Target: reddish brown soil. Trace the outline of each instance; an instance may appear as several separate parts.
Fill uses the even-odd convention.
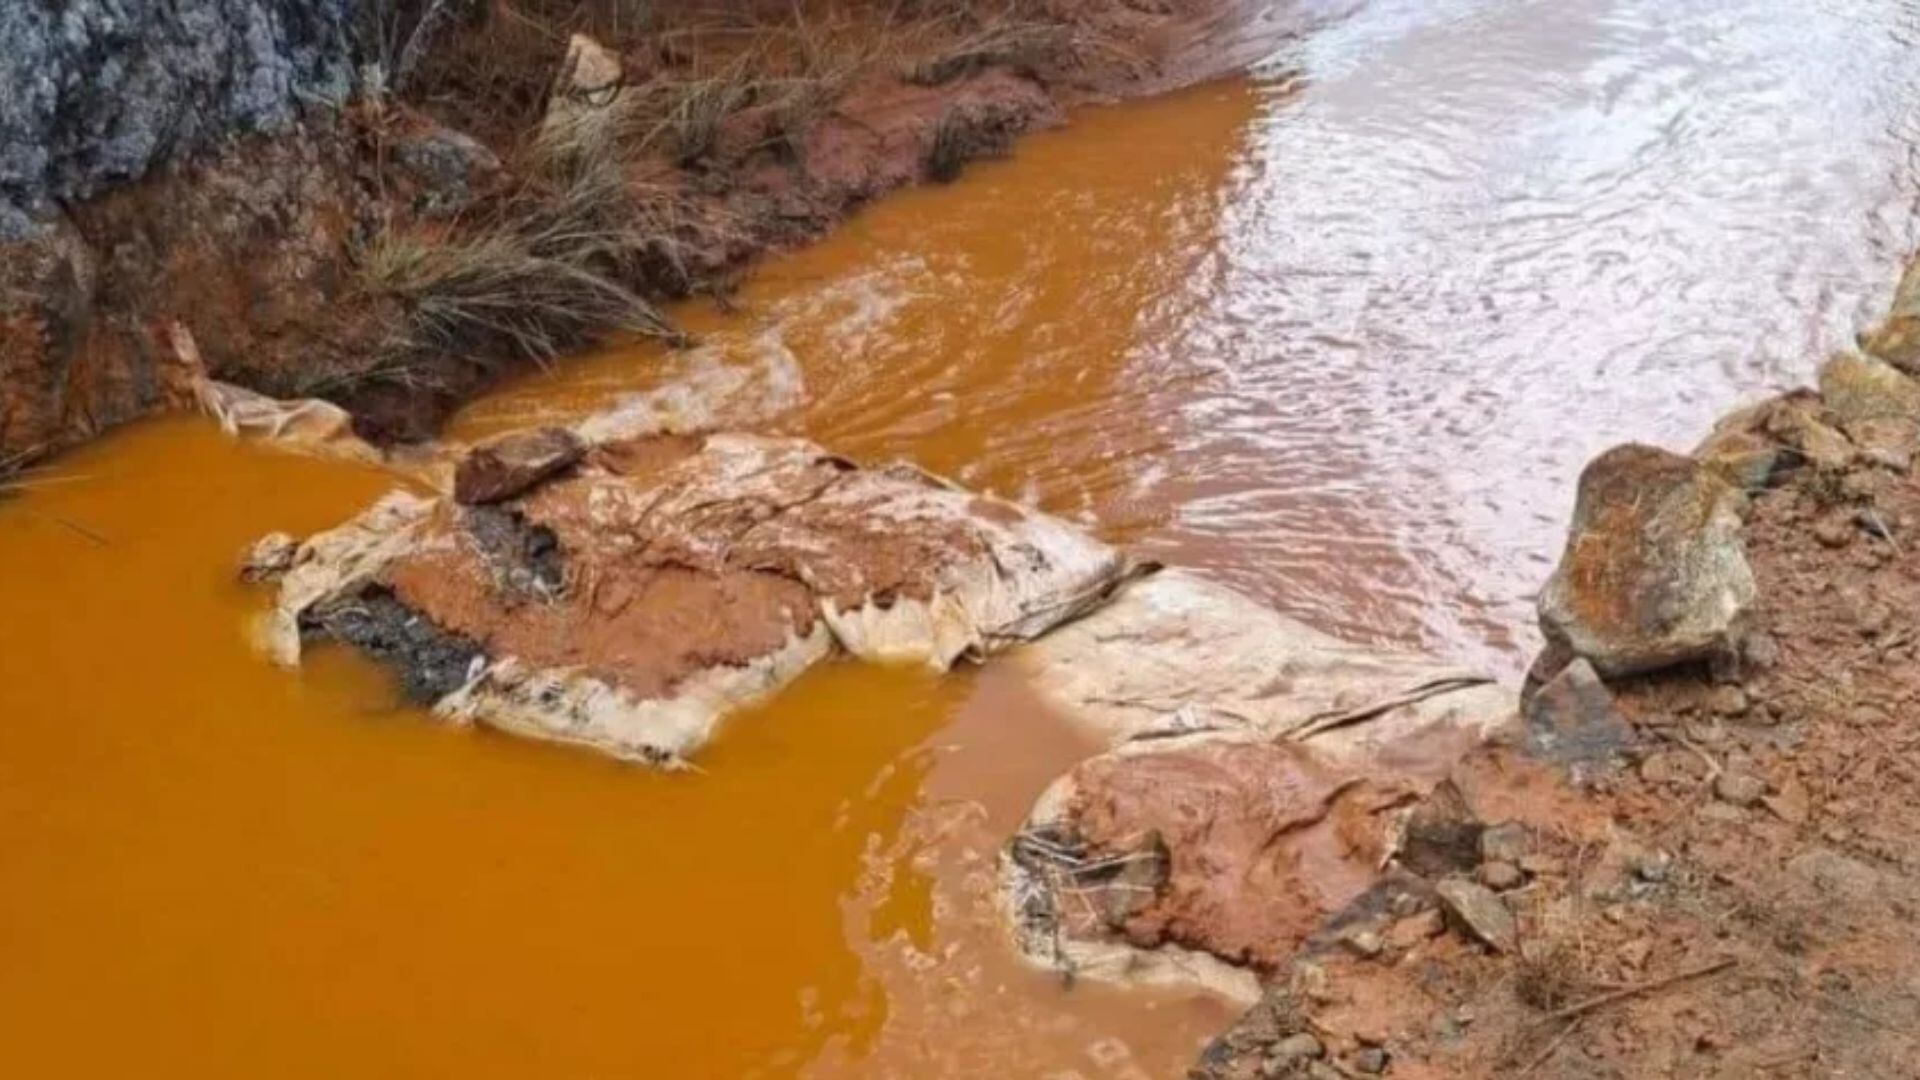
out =
[[[1117,927],[1132,944],[1150,948],[1171,942],[1269,972],[1282,963],[1331,915],[1368,890],[1387,847],[1387,816],[1409,800],[1410,792],[1386,789],[1360,778],[1338,775],[1295,743],[1207,742],[1182,751],[1094,758],[1074,771],[1076,797],[1069,815],[1083,840],[1101,854],[1123,853],[1145,836],[1157,836],[1170,856],[1163,883]]]
[[[1741,661],[1612,684],[1637,743],[1627,761],[1574,779],[1502,747],[1475,754],[1455,775],[1472,829],[1513,821],[1525,828],[1518,849],[1484,862],[1476,851],[1457,869],[1499,885],[1521,922],[1518,954],[1496,955],[1457,931],[1433,937],[1430,909],[1363,919],[1386,943],[1375,956],[1336,942],[1297,960],[1267,998],[1195,1068],[1200,1076],[1348,1076],[1382,1068],[1393,1077],[1902,1077],[1920,1075],[1920,938],[1912,925],[1920,900],[1920,733],[1907,729],[1920,695],[1920,534],[1920,481],[1885,469],[1858,465],[1842,474],[1805,469],[1755,499],[1746,540],[1761,594]],[[1290,1033],[1316,1036],[1325,1057],[1271,1058]]]
[[[382,583],[411,611],[495,657],[513,656],[539,669],[580,669],[643,699],[668,696],[685,677],[720,666],[744,666],[814,632],[823,603],[845,610],[932,597],[948,567],[991,554],[968,520],[911,512],[913,494],[932,485],[921,473],[862,472],[844,459],[802,450],[759,457],[745,477],[729,475],[725,455],[700,456],[708,440],[669,434],[597,446],[575,472],[558,475],[505,502],[477,507],[438,503],[419,546],[387,567]],[[976,498],[973,505],[996,506],[995,518],[1020,520],[1018,510]]]

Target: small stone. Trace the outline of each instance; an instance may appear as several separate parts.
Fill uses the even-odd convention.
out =
[[[1669,751],[1661,751],[1649,755],[1639,766],[1639,774],[1642,780],[1651,785],[1665,785],[1675,782],[1685,777],[1677,753]]]
[[[1524,876],[1518,867],[1512,863],[1501,861],[1484,863],[1480,869],[1480,878],[1483,884],[1496,891],[1506,891],[1515,887],[1522,883]]]
[[[1833,549],[1842,548],[1849,544],[1857,531],[1849,515],[1842,513],[1831,513],[1821,517],[1813,527],[1813,533],[1816,540],[1825,547]]]
[[[1453,878],[1436,885],[1436,894],[1453,918],[1472,936],[1499,952],[1513,952],[1518,945],[1518,931],[1514,917],[1497,895],[1481,885],[1464,879]]]
[[[1663,852],[1652,852],[1639,855],[1631,861],[1631,867],[1636,877],[1645,882],[1656,884],[1663,883],[1669,879],[1672,866],[1672,857]]]
[[[1303,1032],[1288,1036],[1273,1045],[1268,1055],[1268,1061],[1276,1063],[1289,1064],[1299,1061],[1320,1058],[1324,1053],[1324,1047],[1314,1035]]]
[[[1526,713],[1526,747],[1533,755],[1561,763],[1596,765],[1612,761],[1634,741],[1632,729],[1615,705],[1613,697],[1590,662],[1583,658],[1574,660],[1532,697]]]
[[[1385,1071],[1388,1061],[1388,1054],[1384,1049],[1377,1047],[1368,1047],[1356,1053],[1351,1060],[1353,1068],[1358,1072],[1368,1075],[1377,1075]]]
[[[1528,849],[1528,835],[1525,827],[1516,822],[1508,822],[1488,827],[1482,833],[1480,839],[1480,853],[1483,861],[1496,861],[1517,863],[1526,856]]]
[[[1746,662],[1759,669],[1767,669],[1776,666],[1780,660],[1780,648],[1777,640],[1772,635],[1755,630],[1744,637],[1741,647],[1742,654]]]
[[[1295,966],[1293,972],[1293,983],[1295,992],[1309,1000],[1319,1003],[1325,1003],[1333,1000],[1334,996],[1328,976],[1324,968],[1315,963],[1303,962]]]
[[[1735,717],[1745,714],[1749,707],[1748,696],[1740,686],[1727,685],[1718,687],[1709,695],[1707,706],[1715,715],[1726,717]]]
[[[1385,947],[1381,935],[1370,930],[1358,930],[1347,935],[1342,939],[1345,946],[1357,955],[1366,958],[1378,957]]]
[[[1716,780],[1714,786],[1715,795],[1724,802],[1741,807],[1750,807],[1758,803],[1766,794],[1766,784],[1758,778],[1746,773],[1728,771],[1722,773]]]

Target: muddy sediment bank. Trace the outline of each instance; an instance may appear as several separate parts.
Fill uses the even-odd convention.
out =
[[[865,202],[902,185],[953,176],[970,158],[1003,153],[1020,132],[1060,123],[1068,106],[1171,87],[1228,70],[1237,39],[1269,40],[1288,27],[1235,18],[1233,8],[1200,2],[1147,8],[1098,0],[887,10],[768,3],[723,15],[666,12],[657,26],[605,21],[596,6],[533,2],[475,5],[470,17],[430,23],[406,83],[319,95],[299,84],[234,121],[232,139],[212,128],[39,198],[0,262],[0,462],[11,467],[175,402],[177,339],[187,334],[216,378],[282,398],[322,397],[347,407],[363,434],[384,442],[427,437],[451,409],[508,369],[548,360],[614,332],[670,333],[650,305],[696,293],[725,294],[757,254],[814,239]],[[332,10],[321,57],[302,38],[285,46],[317,70],[353,52],[362,75],[399,62],[351,34],[350,15]],[[58,99],[44,120],[84,129],[79,103]],[[186,79],[156,83],[186,100],[199,84]]]

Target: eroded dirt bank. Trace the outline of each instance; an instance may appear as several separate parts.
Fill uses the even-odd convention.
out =
[[[427,436],[449,409],[507,368],[552,358],[612,332],[672,335],[651,305],[665,298],[726,291],[756,253],[812,239],[864,202],[905,183],[953,177],[972,158],[1005,152],[1020,131],[1060,123],[1069,105],[1191,82],[1236,61],[1230,44],[1214,57],[1200,44],[1223,34],[1223,5],[1054,0],[981,5],[749,4],[716,9],[669,7],[641,21],[614,4],[477,2],[415,34],[403,4],[378,56],[361,40],[362,73],[400,65],[395,43],[422,42],[400,86],[369,85],[343,110],[312,103],[291,130],[242,137],[213,152],[181,148],[148,177],[75,202],[42,204],[28,240],[7,245],[0,260],[0,463],[10,467],[172,402],[182,329],[217,377],[282,397],[321,396],[348,406],[364,432],[383,441]]]

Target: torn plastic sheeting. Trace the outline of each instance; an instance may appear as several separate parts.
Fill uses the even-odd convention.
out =
[[[1231,589],[1189,572],[1170,569],[1130,583],[1099,610],[1015,654],[1040,694],[1067,717],[1114,745],[1128,740],[1203,730],[1235,731],[1306,740],[1329,757],[1406,769],[1418,764],[1408,755],[1438,738],[1477,742],[1512,720],[1517,706],[1511,692],[1483,675],[1425,657],[1344,642],[1280,614]],[[1456,755],[1441,751],[1435,756],[1448,762]]]
[[[1008,503],[976,496],[911,467],[864,470],[803,440],[714,435],[647,437],[595,446],[577,467],[499,503],[475,507],[395,496],[339,528],[301,544],[283,584],[269,639],[276,657],[297,660],[301,628],[368,624],[310,617],[325,605],[351,605],[369,589],[381,590],[437,633],[478,653],[469,682],[435,702],[442,715],[545,739],[587,745],[630,760],[675,761],[705,744],[722,715],[770,695],[837,648],[867,660],[947,666],[1024,641],[1096,604],[1131,571],[1125,557],[1059,522]],[[370,651],[406,652],[370,640]],[[402,637],[422,632],[411,620]]]
[[[1070,770],[1044,793],[1002,860],[1003,888],[1021,948],[1033,961],[1080,975],[1132,983],[1169,974],[1159,955],[1170,948],[1203,952],[1233,966],[1274,967],[1331,914],[1370,888],[1397,843],[1404,805],[1439,781],[1462,754],[1509,728],[1517,711],[1511,693],[1486,679],[1427,658],[1356,646],[1314,631],[1229,589],[1188,573],[1169,571],[1125,585],[1105,607],[1016,653],[1042,698],[1107,741],[1109,749]],[[1115,868],[1140,864],[1148,842],[1165,852],[1154,876],[1115,876]],[[1183,965],[1198,984],[1219,989],[1219,973]]]

